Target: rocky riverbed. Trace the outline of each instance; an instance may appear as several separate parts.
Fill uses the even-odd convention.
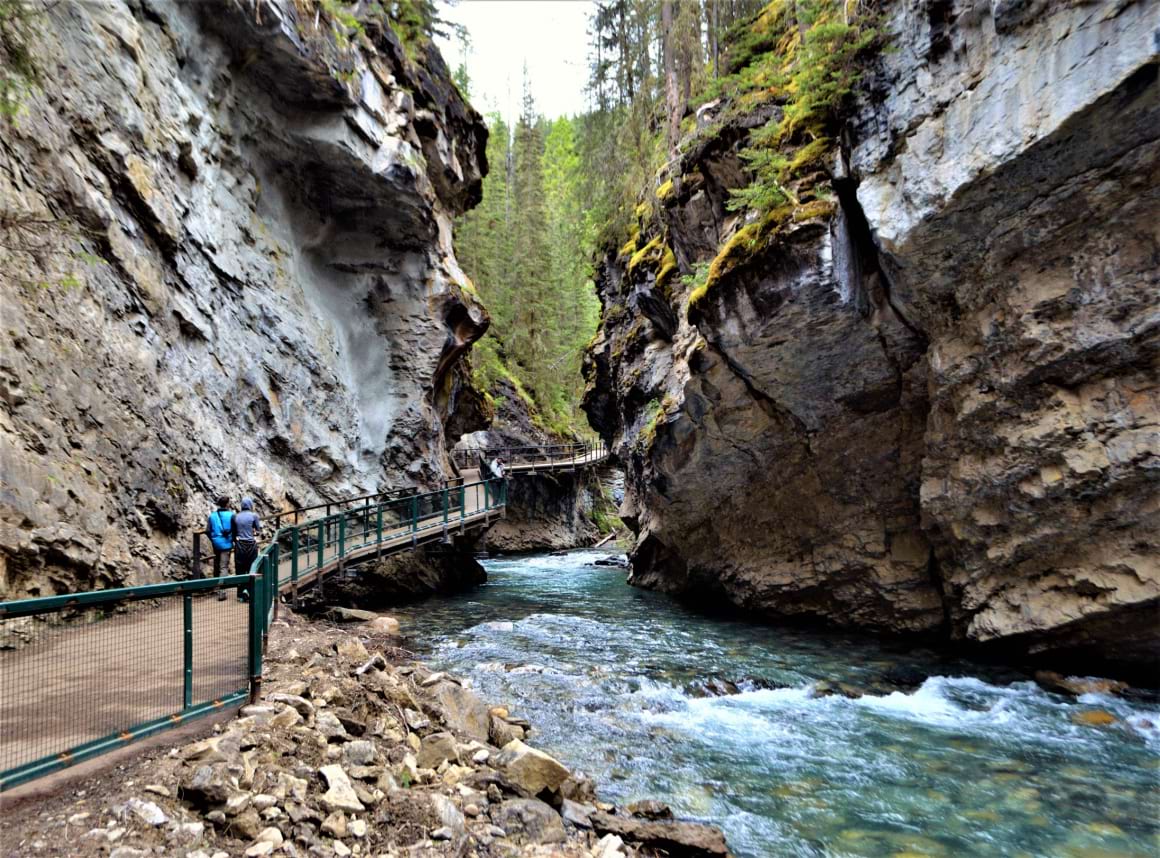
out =
[[[534,747],[533,725],[503,706],[488,706],[458,678],[414,663],[396,635],[398,623],[382,619],[337,627],[292,616],[273,625],[263,699],[212,726],[212,735],[185,746],[151,753],[101,776],[78,781],[48,799],[8,800],[0,827],[0,853],[4,856],[76,856],[222,858],[266,856],[441,855],[534,856],[727,855],[725,836],[715,827],[676,820],[660,802],[639,802],[624,809],[598,799],[594,782]]]

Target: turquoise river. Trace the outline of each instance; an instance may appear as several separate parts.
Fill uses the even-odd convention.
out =
[[[592,565],[605,551],[488,560],[489,583],[465,595],[432,599],[400,612],[421,658],[469,679],[482,697],[528,718],[536,726],[529,741],[596,779],[603,800],[661,799],[682,816],[719,824],[738,856],[1154,856],[1160,853],[1160,712],[1156,697],[1084,695],[1079,701],[1043,691],[1025,674],[970,662],[896,642],[786,628],[700,613],[667,596],[627,587],[622,570]],[[858,699],[810,694],[816,681],[845,682],[866,692]],[[1099,728],[1073,722],[1073,715],[1097,709],[1113,714],[1117,723]],[[735,683],[740,693],[705,697],[705,685]]]

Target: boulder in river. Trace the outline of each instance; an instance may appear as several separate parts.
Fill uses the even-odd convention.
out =
[[[1103,694],[1118,695],[1129,689],[1129,685],[1125,682],[1105,678],[1093,677],[1064,676],[1058,673],[1050,671],[1037,671],[1034,677],[1037,684],[1045,690],[1077,697],[1086,694]]]
[[[819,681],[814,684],[809,693],[810,698],[819,698],[826,697],[838,694],[850,699],[857,699],[864,696],[865,692],[854,686],[841,682]]]
[[[1088,726],[1110,726],[1118,723],[1118,718],[1111,713],[1103,710],[1094,710],[1075,713],[1071,717],[1071,721],[1076,724]]]

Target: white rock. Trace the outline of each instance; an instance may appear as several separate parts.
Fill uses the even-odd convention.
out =
[[[348,824],[348,832],[353,836],[360,839],[366,835],[368,826],[366,821],[362,819],[352,819]]]
[[[323,806],[330,811],[362,812],[366,809],[358,798],[347,774],[340,765],[334,764],[321,767],[318,772],[326,779],[329,789],[320,799]]]
[[[143,823],[155,827],[163,825],[169,821],[169,817],[154,802],[148,802],[135,798],[130,798],[125,805],[126,810],[130,812]]]
[[[348,847],[340,840],[335,840],[332,847],[336,855],[340,856],[340,858],[344,858],[351,855],[351,849]]]
[[[247,848],[243,854],[248,858],[258,858],[258,856],[264,856],[272,854],[276,847],[273,843],[266,841],[259,841]]]

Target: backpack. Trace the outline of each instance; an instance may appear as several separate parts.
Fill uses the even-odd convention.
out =
[[[214,547],[220,550],[232,550],[232,542],[231,529],[234,513],[229,510],[216,510],[207,517],[207,532]]]

